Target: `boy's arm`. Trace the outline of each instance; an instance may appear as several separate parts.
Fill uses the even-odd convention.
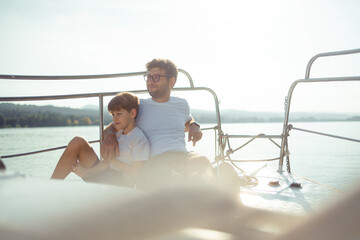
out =
[[[102,136],[102,141],[100,145],[100,150],[101,156],[105,161],[109,162],[114,159],[118,156],[120,155],[119,148],[116,136],[116,129],[111,122],[103,131]]]

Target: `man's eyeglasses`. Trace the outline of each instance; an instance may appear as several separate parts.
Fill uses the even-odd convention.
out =
[[[152,75],[148,74],[146,74],[144,75],[144,79],[146,82],[150,82],[151,80],[151,79],[155,82],[159,82],[161,77],[169,77],[169,76],[157,74]]]

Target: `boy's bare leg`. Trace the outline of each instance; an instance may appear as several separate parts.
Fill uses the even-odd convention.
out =
[[[69,143],[68,145],[58,162],[51,177],[53,179],[64,179],[72,170],[72,166],[76,165],[76,161],[79,160],[79,163],[84,167],[89,168],[93,166],[96,162],[98,158],[95,152],[88,142],[84,138],[80,137],[74,137]]]

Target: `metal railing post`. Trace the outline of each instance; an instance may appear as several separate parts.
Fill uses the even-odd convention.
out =
[[[100,143],[102,142],[103,138],[103,133],[102,135],[104,128],[104,122],[103,105],[103,95],[99,95],[99,126],[100,130],[99,128],[100,136],[99,134]]]

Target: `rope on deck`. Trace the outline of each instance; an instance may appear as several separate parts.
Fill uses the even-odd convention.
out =
[[[253,141],[258,138],[261,138],[266,135],[264,133],[260,133],[255,136],[254,136],[249,140],[245,143],[239,147],[235,149],[232,149],[230,145],[230,142],[228,134],[224,135],[226,143],[223,145],[227,144],[228,145],[228,149],[226,152],[226,156],[225,154],[224,158],[228,158],[230,161],[235,162],[266,162],[278,160],[281,158],[279,157],[266,159],[252,160],[233,160],[230,158],[230,154],[232,154],[237,151],[244,147]],[[274,139],[268,138],[270,141],[278,147],[280,148],[282,147],[273,140]]]

